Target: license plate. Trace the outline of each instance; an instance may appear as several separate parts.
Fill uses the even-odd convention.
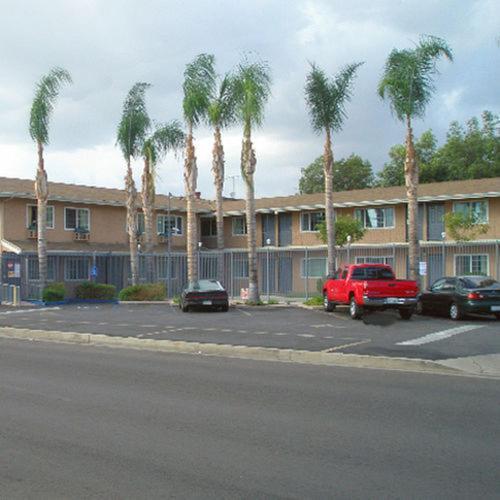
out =
[[[496,312],[500,312],[500,306],[491,306],[491,311]]]
[[[210,300],[205,300],[201,303],[204,305],[212,305],[212,301]]]
[[[391,304],[397,304],[399,300],[398,298],[387,298],[386,301],[386,303]]]

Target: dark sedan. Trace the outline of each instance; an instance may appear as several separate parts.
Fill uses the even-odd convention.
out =
[[[424,314],[444,314],[455,320],[460,320],[468,313],[493,315],[500,320],[500,283],[493,278],[482,276],[458,276],[456,277],[445,277],[434,282],[430,289],[421,294],[419,304],[420,311]]]
[[[194,308],[202,308],[215,309],[223,311],[228,311],[229,306],[228,295],[226,291],[219,281],[215,280],[198,280],[200,281],[188,285],[183,291],[180,297],[179,306],[184,313]]]

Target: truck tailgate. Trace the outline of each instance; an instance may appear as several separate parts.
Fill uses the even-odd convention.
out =
[[[418,288],[416,282],[411,280],[365,280],[363,286],[364,295],[365,294],[370,297],[378,297],[382,298],[389,297],[396,297],[400,298],[407,297],[414,297],[418,292]]]

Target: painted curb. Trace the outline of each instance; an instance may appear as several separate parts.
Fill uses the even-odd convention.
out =
[[[0,338],[32,340],[37,341],[48,341],[86,345],[128,348],[186,354],[192,354],[264,361],[290,362],[304,364],[405,371],[460,375],[464,374],[461,370],[451,367],[444,366],[433,361],[420,359],[387,357],[299,350],[224,344],[148,339],[132,337],[124,337],[95,334],[2,327],[0,331]]]

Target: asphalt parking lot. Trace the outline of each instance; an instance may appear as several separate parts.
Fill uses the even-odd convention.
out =
[[[375,313],[366,317],[366,321],[354,321],[349,318],[346,310],[339,309],[333,313],[292,307],[234,307],[227,313],[198,311],[184,314],[177,307],[166,305],[139,305],[135,304],[101,305],[71,305],[52,308],[26,308],[14,309],[0,306],[0,326],[86,333],[94,333],[130,337],[177,340],[223,344],[299,349],[307,350],[418,358],[434,360],[479,355],[500,353],[500,322],[489,318],[471,318],[456,323],[448,319],[425,316],[415,316],[409,321],[403,321],[393,312]]]

